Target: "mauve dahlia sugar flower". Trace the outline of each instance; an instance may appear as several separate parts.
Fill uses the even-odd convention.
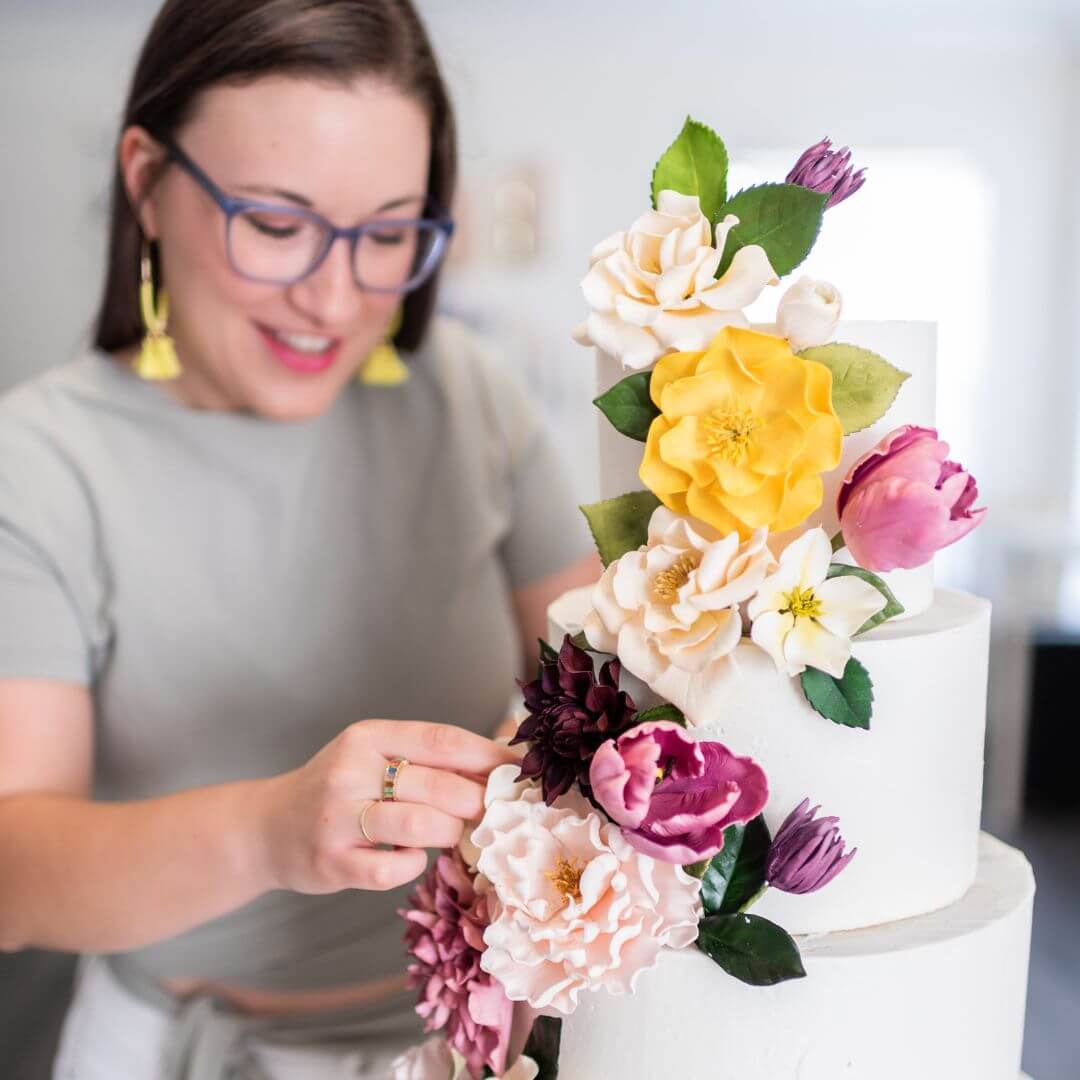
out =
[[[847,146],[838,151],[831,150],[831,141],[827,137],[804,151],[787,176],[786,181],[829,196],[825,209],[833,207],[859,189],[865,181],[865,168],[854,172],[850,163],[851,153]]]
[[[623,830],[623,835],[634,848],[664,862],[687,864],[710,858],[723,848],[725,828],[745,823],[760,814],[769,796],[765,773],[751,759],[737,756],[717,742],[695,742],[674,722],[646,722],[603,744],[595,753],[589,772],[595,800]]]
[[[577,781],[584,793],[589,794],[589,766],[594,752],[603,742],[622,733],[635,722],[636,706],[627,693],[617,689],[621,667],[617,658],[604,663],[596,676],[591,658],[584,650],[577,648],[566,634],[556,662],[542,662],[540,676],[528,684],[519,682],[529,714],[519,726],[511,745],[527,741],[530,747],[522,761],[519,779],[540,779],[545,801],[550,805]]]
[[[852,859],[857,849],[843,853],[844,841],[837,827],[838,817],[830,816],[814,820],[814,816],[820,807],[809,808],[809,799],[804,799],[785,819],[772,842],[766,861],[766,879],[769,886],[791,893],[802,894],[818,890],[835,878]]]
[[[900,568],[910,569],[926,564],[936,552],[960,539],[979,525],[986,512],[985,508],[972,509],[979,494],[975,479],[957,463],[947,459],[949,445],[939,439],[935,430],[906,424],[890,433],[853,465],[838,493],[837,508],[844,545],[862,568],[882,572]]]
[[[406,921],[405,942],[415,961],[409,966],[410,985],[421,989],[416,1011],[426,1021],[425,1031],[442,1030],[450,1047],[462,1053],[474,1075],[479,1076],[486,1064],[498,1074],[504,1071],[514,1009],[499,983],[479,966],[484,946],[483,934],[489,922],[489,897],[476,891],[475,884],[459,852],[441,854],[409,899],[411,907],[398,912]]]

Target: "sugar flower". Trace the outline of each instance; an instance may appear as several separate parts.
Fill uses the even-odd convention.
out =
[[[846,575],[827,578],[832,549],[825,531],[814,527],[786,547],[780,557],[778,570],[766,579],[747,609],[752,622],[751,639],[771,655],[779,671],[793,676],[811,667],[841,678],[851,653],[850,639],[865,622],[884,608],[886,600],[880,591],[856,576]]]
[[[513,1006],[498,983],[480,967],[484,932],[489,920],[489,898],[477,892],[475,882],[457,851],[440,855],[409,899],[410,907],[399,912],[406,921],[405,942],[414,962],[409,965],[410,985],[421,990],[416,1010],[425,1020],[426,1031],[443,1030],[450,1047],[460,1052],[477,1076],[486,1064],[499,1073],[504,1067],[513,1017]]]
[[[460,1053],[450,1047],[446,1040],[438,1036],[433,1036],[423,1043],[410,1048],[395,1058],[391,1063],[387,1080],[458,1080],[466,1075],[466,1063]]]
[[[857,849],[844,853],[844,840],[837,827],[839,817],[829,816],[815,820],[814,816],[820,807],[809,808],[809,799],[804,799],[788,816],[782,824],[771,844],[766,861],[766,879],[769,886],[791,893],[802,894],[818,890],[835,878],[853,858]]]
[[[439,1037],[434,1036],[424,1043],[409,1049],[391,1061],[388,1080],[475,1080],[463,1056]],[[502,1075],[494,1076],[490,1080],[534,1080],[540,1071],[536,1062],[523,1054]]]
[[[853,465],[838,494],[838,513],[845,546],[860,566],[876,571],[918,567],[929,561],[936,552],[969,534],[987,514],[985,508],[973,509],[979,491],[974,478],[957,463],[946,459],[950,450],[934,429],[905,425],[888,434],[882,441]]]
[[[735,532],[723,536],[709,525],[674,513],[662,505],[651,514],[646,544],[609,564],[593,590],[591,607],[583,630],[592,648],[617,655],[625,668],[646,683],[656,694],[680,708],[693,723],[703,723],[716,715],[734,667],[734,651],[743,633],[739,605],[751,597],[776,563],[766,543],[766,530],[760,529],[743,543]]]
[[[670,509],[703,520],[725,534],[736,530],[744,540],[760,527],[779,532],[796,526],[819,506],[824,495],[821,474],[837,467],[841,457],[842,427],[832,405],[832,375],[825,365],[794,355],[784,338],[731,326],[718,333],[705,351],[668,354],[659,361],[650,379],[650,395],[660,414],[651,422],[639,474],[643,483]]]
[[[514,782],[515,765],[497,767],[488,779],[485,815],[472,836],[481,851],[478,869],[490,883],[495,900],[492,920],[484,933],[483,969],[500,980],[512,1001],[526,1001],[534,1008],[569,1015],[576,1007],[582,990],[631,993],[641,972],[654,965],[662,947],[685,948],[696,940],[701,914],[700,883],[677,865],[653,859],[631,847],[618,825],[603,818],[576,791],[561,797],[555,805],[547,806],[537,785]]]
[[[722,276],[716,277],[728,235],[739,219],[729,214],[713,228],[702,213],[698,197],[664,189],[657,197],[657,208],[641,215],[628,231],[614,233],[595,247],[581,288],[592,310],[586,322],[573,333],[579,343],[598,346],[630,369],[645,369],[667,351],[701,349],[725,325],[749,325],[742,310],[758,298],[765,286],[779,281],[764,251],[758,244],[740,247]]]
[[[838,290],[830,283],[802,275],[781,297],[777,311],[777,326],[779,334],[786,338],[794,351],[825,344],[832,338],[841,314],[842,301]]]
[[[865,181],[865,168],[854,172],[850,163],[851,153],[847,146],[838,151],[832,150],[830,140],[825,138],[809,148],[802,154],[787,176],[786,181],[829,196],[825,209],[833,207],[859,189]]]
[[[634,848],[665,862],[687,864],[710,858],[723,848],[725,828],[749,821],[761,812],[769,796],[765,773],[749,758],[736,756],[717,742],[695,742],[675,723],[658,721],[645,723],[600,746],[593,758],[589,774],[596,802],[622,827],[624,836]]]
[[[592,754],[603,741],[626,730],[635,722],[636,706],[627,693],[617,688],[621,666],[617,658],[606,662],[596,676],[590,655],[575,646],[567,633],[555,662],[542,662],[539,678],[521,685],[528,714],[519,727],[510,745],[527,742],[529,749],[522,761],[520,777],[540,780],[546,801],[550,803],[577,782],[588,795],[588,769]]]

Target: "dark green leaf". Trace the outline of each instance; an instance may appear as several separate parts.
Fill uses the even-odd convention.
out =
[[[665,703],[636,714],[636,723],[642,723],[652,721],[669,721],[684,727],[688,726],[685,716],[675,705]]]
[[[756,244],[762,247],[777,275],[783,277],[803,262],[816,241],[828,196],[791,184],[765,184],[741,190],[722,206],[717,221],[730,213],[739,217],[739,223],[728,234],[721,261],[716,272],[717,279],[727,270],[736,252],[743,247]]]
[[[829,579],[840,576],[855,576],[869,584],[879,591],[886,600],[886,606],[875,615],[870,617],[856,632],[854,636],[860,635],[880,624],[903,613],[905,609],[882,579],[872,572],[856,566],[838,563],[830,565],[828,572]]]
[[[743,913],[737,914],[708,916],[700,922],[697,946],[729,974],[750,985],[765,986],[806,976],[796,942],[781,927],[761,917]]]
[[[595,652],[597,651],[589,643],[584,631],[580,631],[572,637],[572,644],[576,647],[582,650]]]
[[[558,1080],[558,1061],[561,1038],[561,1019],[553,1017],[539,1017],[534,1020],[529,1036],[522,1053],[535,1061],[539,1069],[536,1080]]]
[[[649,491],[638,491],[600,502],[585,505],[580,508],[586,517],[602,562],[605,567],[629,551],[635,550],[647,542],[649,518],[661,501]]]
[[[707,126],[687,117],[680,134],[658,161],[653,171],[651,191],[652,205],[656,209],[659,191],[670,189],[686,195],[697,195],[702,213],[712,223],[716,222],[720,208],[726,199],[726,182],[728,162],[727,151],[719,135]]]
[[[724,848],[710,860],[707,870],[702,876],[702,900],[706,915],[736,913],[756,896],[765,880],[765,865],[771,841],[770,834],[764,818],[760,815],[745,825],[734,825],[724,830]]]
[[[553,663],[557,662],[558,656],[558,651],[542,638],[538,639],[540,660],[544,663]]]
[[[650,424],[661,412],[652,401],[649,392],[651,371],[634,373],[616,383],[603,394],[594,399],[594,403],[620,433],[641,442],[646,442]]]
[[[832,403],[846,436],[865,429],[883,417],[892,405],[903,382],[910,376],[870,350],[842,343],[832,343],[801,350],[798,354],[802,358],[820,363],[829,368],[832,374]]]
[[[802,687],[807,700],[819,714],[841,725],[869,730],[872,712],[873,690],[871,679],[864,666],[852,655],[845,668],[843,678],[839,680],[827,673],[813,668],[806,668],[801,677]]]

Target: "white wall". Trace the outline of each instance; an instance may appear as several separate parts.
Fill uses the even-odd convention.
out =
[[[1027,516],[1030,508],[1064,512],[1071,490],[1076,452],[1075,296],[1077,289],[1075,187],[1078,59],[1068,3],[801,4],[776,1],[754,11],[713,0],[684,0],[663,8],[644,0],[544,0],[420,0],[455,95],[460,120],[464,185],[475,226],[472,257],[451,274],[446,300],[500,331],[511,360],[523,364],[559,424],[571,454],[591,454],[590,362],[567,335],[584,311],[578,288],[591,244],[634,219],[645,203],[651,165],[689,112],[719,129],[735,155],[763,148],[806,145],[826,133],[859,149],[936,147],[966,155],[988,175],[998,211],[990,244],[990,327],[984,328],[988,351],[972,401],[975,438],[962,454],[987,493],[998,528]],[[0,221],[7,258],[0,260],[0,384],[9,384],[70,355],[86,330],[100,287],[103,203],[118,111],[138,42],[156,6],[146,0],[95,4],[6,0],[0,31],[0,127],[6,164],[0,175]],[[498,178],[524,163],[539,175],[540,255],[524,266],[501,265],[484,255],[490,198]],[[921,189],[912,193],[910,240],[935,262],[941,238],[919,231],[919,206],[935,194]],[[895,298],[894,318],[913,313],[921,283]],[[866,274],[889,262],[889,250],[864,251]],[[594,494],[588,471],[580,473],[581,496]],[[872,199],[872,181],[856,198]],[[956,276],[975,270],[959,261]]]

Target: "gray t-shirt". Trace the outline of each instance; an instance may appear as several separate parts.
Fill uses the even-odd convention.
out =
[[[96,706],[95,798],[126,801],[239,778],[274,775],[301,765],[346,725],[365,716],[443,721],[491,734],[510,699],[521,650],[509,592],[583,558],[592,546],[548,428],[517,378],[463,325],[446,317],[434,320],[425,345],[410,358],[411,379],[396,388],[369,387],[353,380],[327,412],[312,421],[276,422],[241,414],[192,410],[99,352],[91,352],[0,397],[0,676],[56,679],[91,686]],[[217,920],[127,955],[150,977],[194,976],[278,989],[352,983],[403,971],[402,923],[395,914],[408,889],[387,894],[349,890],[321,897],[276,890]]]

